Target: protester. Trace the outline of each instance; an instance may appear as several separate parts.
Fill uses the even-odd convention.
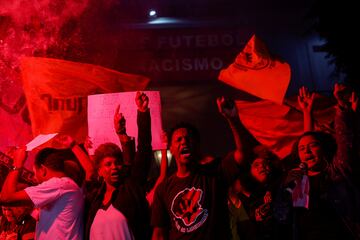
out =
[[[355,161],[359,160],[356,154],[354,133],[353,129],[354,125],[354,112],[358,110],[358,99],[353,91],[351,98],[347,99],[343,96],[344,86],[336,84],[334,90],[334,95],[337,101],[335,121],[335,140],[331,136],[322,132],[305,132],[294,145],[293,160],[295,163],[305,165],[306,169],[295,168],[290,171],[283,185],[283,189],[290,192],[293,207],[291,213],[288,219],[292,224],[292,239],[353,239],[355,235],[351,236],[351,232],[348,224],[343,224],[350,220],[342,217],[339,213],[337,206],[343,200],[339,193],[349,196],[343,187],[340,190],[339,186],[345,186],[343,183],[351,179],[352,167]],[[354,187],[351,191],[356,191]],[[354,210],[359,206],[355,206]]]
[[[168,160],[167,153],[167,149],[168,141],[167,136],[165,131],[163,131],[161,135],[162,145],[163,143],[163,149],[161,149],[161,156],[160,169],[160,173],[154,185],[149,192],[146,197],[148,201],[150,206],[152,205],[155,192],[159,185],[164,181],[167,176]]]
[[[148,107],[149,101],[148,97],[143,93],[138,92],[135,99],[138,109],[138,142],[136,155],[131,168],[130,177],[124,166],[124,161],[123,154],[118,146],[113,143],[105,143],[101,145],[95,150],[94,159],[94,169],[98,176],[98,180],[94,183],[90,182],[87,183],[87,208],[88,210],[86,218],[86,239],[142,239],[147,240],[150,236],[150,231],[148,207],[145,195],[145,184],[148,171],[152,157],[151,136],[151,126],[150,111]],[[92,165],[91,161],[88,165]],[[83,168],[89,169],[87,166]]]
[[[35,238],[35,231],[36,221],[30,215],[31,207],[20,206],[16,207],[2,206],[2,210],[3,216],[0,221],[0,240],[29,240]]]
[[[234,159],[234,152],[230,153],[225,159],[214,159],[205,164],[199,163],[202,159],[199,147],[200,137],[197,129],[190,124],[186,123],[180,123],[174,127],[170,134],[170,150],[176,162],[177,168],[177,172],[165,180],[159,186],[155,193],[152,213],[153,239],[197,239],[230,239],[229,218],[227,208],[227,189],[228,187],[227,178],[232,170],[230,166],[236,166]],[[225,113],[223,116],[235,126],[239,123],[232,115]],[[225,108],[225,104],[220,104],[219,109],[221,112]]]
[[[233,182],[229,188],[228,197],[228,204],[230,220],[230,226],[232,235],[231,238],[233,240],[253,240],[257,239],[257,235],[255,226],[250,219],[243,203],[240,198],[240,194],[250,197],[251,193],[249,190],[249,186],[246,186],[247,180],[247,176],[239,175]]]
[[[273,217],[273,201],[280,181],[281,173],[277,166],[279,161],[276,155],[271,152],[264,146],[259,144],[243,125],[240,120],[233,101],[222,97],[218,99],[218,105],[222,104],[228,107],[223,110],[222,115],[227,114],[232,115],[235,120],[236,118],[238,123],[235,128],[231,122],[229,125],[232,131],[236,147],[235,155],[235,159],[239,164],[240,170],[238,179],[242,179],[241,185],[245,187],[237,195],[245,209],[255,229],[257,239],[274,239],[277,235],[277,229]]]
[[[1,193],[0,200],[1,204],[9,204],[32,203],[35,207],[40,208],[39,220],[36,229],[36,239],[83,239],[83,194],[80,188],[71,178],[67,177],[64,171],[64,162],[66,159],[62,151],[56,149],[48,148],[43,149],[37,154],[34,165],[35,176],[40,185],[28,187],[23,190],[18,191],[17,189],[19,174],[24,165],[26,158],[26,153],[24,148],[20,148],[15,151],[13,166],[4,183]]]

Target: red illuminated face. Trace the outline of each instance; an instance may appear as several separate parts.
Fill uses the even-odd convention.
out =
[[[251,165],[251,174],[254,179],[258,182],[261,183],[265,183],[267,180],[270,172],[270,168],[269,164],[267,160],[260,158],[256,158]]]
[[[309,169],[310,169],[316,166],[321,162],[323,158],[323,154],[320,143],[317,139],[310,135],[306,136],[303,136],[300,140],[298,146],[298,154],[301,162],[303,162],[307,163]]]
[[[176,130],[175,130],[172,136],[170,148],[171,153],[175,159],[178,165],[186,165],[190,163],[195,159],[196,151],[196,145],[197,145],[193,137],[190,136],[188,129],[184,128],[180,128]]]
[[[120,179],[120,171],[122,167],[122,161],[114,157],[105,157],[101,162],[98,171],[99,176],[103,177],[105,182],[113,186],[119,183]]]
[[[10,222],[16,222],[25,212],[25,208],[23,207],[7,207],[3,206],[2,209],[3,214],[7,221]]]

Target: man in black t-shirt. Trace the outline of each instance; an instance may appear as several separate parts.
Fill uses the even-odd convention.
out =
[[[199,153],[199,143],[200,139],[197,130],[190,124],[183,123],[176,126],[172,131],[170,135],[170,150],[177,165],[177,172],[163,182],[158,188],[155,194],[152,212],[152,224],[154,230],[152,239],[230,239],[230,233],[227,203],[227,186],[225,177],[228,177],[231,171],[237,167],[234,160],[234,154],[230,153],[225,159],[215,159],[209,163],[203,164]],[[232,116],[223,114],[229,122],[231,126],[236,127],[238,119],[235,113]],[[219,104],[219,110],[223,113],[224,103]]]

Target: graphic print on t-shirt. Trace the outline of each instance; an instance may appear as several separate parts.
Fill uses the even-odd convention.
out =
[[[194,187],[190,188],[186,188],[178,193],[174,198],[171,206],[171,210],[174,216],[175,225],[180,232],[191,232],[199,228],[206,220],[208,216],[208,210],[202,208],[201,202],[203,195],[203,191]]]

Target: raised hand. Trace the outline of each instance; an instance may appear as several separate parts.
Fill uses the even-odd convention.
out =
[[[272,201],[272,195],[270,191],[267,191],[264,197],[264,203],[271,203]]]
[[[144,112],[146,112],[148,109],[149,99],[147,95],[145,93],[141,92],[138,91],[136,94],[135,101],[139,111]]]
[[[118,105],[115,111],[114,118],[114,128],[117,134],[125,135],[126,133],[126,121],[124,117],[120,111],[120,105]]]
[[[89,150],[93,148],[93,142],[92,142],[90,137],[88,135],[85,139],[84,146],[87,152],[89,153]]]
[[[226,100],[223,96],[216,99],[217,103],[218,111],[227,119],[232,119],[238,117],[238,114],[236,106],[233,100],[227,99]]]
[[[299,90],[298,101],[299,105],[303,112],[311,112],[312,110],[314,97],[315,95],[314,93],[310,93],[306,87],[304,86],[302,86]]]
[[[357,112],[358,108],[359,99],[356,93],[353,91],[351,95],[350,101],[352,110],[355,112]]]

